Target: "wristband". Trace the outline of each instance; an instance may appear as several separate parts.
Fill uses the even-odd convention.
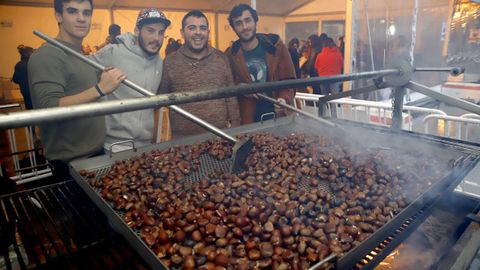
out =
[[[102,91],[98,85],[97,83],[95,86],[96,91],[101,95],[99,96],[103,96],[102,97],[106,95],[102,92]]]

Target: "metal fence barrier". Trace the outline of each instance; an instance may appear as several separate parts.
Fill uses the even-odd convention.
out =
[[[334,114],[337,118],[374,124],[386,126],[390,126],[392,122],[392,118],[393,108],[392,104],[384,102],[362,100],[347,98],[342,98],[327,102],[327,111],[330,118]],[[435,109],[412,106],[403,106],[403,123],[402,128],[406,130],[412,131],[413,123],[413,113],[422,113],[443,115],[446,116],[447,114],[441,110]],[[295,99],[297,100],[296,104],[300,103],[303,109],[314,114],[318,114],[318,106],[317,101],[322,95],[303,93],[296,93]],[[334,103],[337,106],[333,106]]]
[[[27,126],[22,128],[12,128],[6,130],[9,144],[9,154],[5,158],[9,159],[13,163],[14,175],[9,177],[18,184],[25,183],[45,178],[51,176],[52,173],[48,164],[41,154],[43,149],[36,147],[34,132],[35,126]],[[14,104],[0,105],[0,113],[5,112],[17,111],[21,109],[21,104]],[[2,164],[0,164],[0,173],[3,173]],[[22,141],[18,141],[19,137]]]

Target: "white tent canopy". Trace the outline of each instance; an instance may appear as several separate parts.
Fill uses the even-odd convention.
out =
[[[160,9],[164,9],[174,11],[188,11],[194,9],[198,9],[206,12],[223,13],[228,12],[236,5],[242,3],[251,3],[247,0],[164,0],[160,1],[156,0],[95,0],[94,2],[95,8],[104,9],[139,9],[147,7],[156,7]],[[313,1],[314,0],[257,0],[257,10],[261,15],[280,16],[285,16],[299,8]],[[53,2],[52,0],[21,1],[13,0],[2,0],[0,4],[5,5],[18,5],[44,7],[51,7]]]

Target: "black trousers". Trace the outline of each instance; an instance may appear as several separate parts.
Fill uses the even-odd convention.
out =
[[[51,160],[53,161],[49,161],[54,179],[58,182],[60,182],[72,179],[72,178],[70,174],[68,163],[61,160]]]
[[[49,162],[51,166],[53,177],[56,181],[60,182],[69,180],[73,179],[70,173],[68,162],[60,160],[51,160]],[[105,153],[103,147],[100,150],[94,153],[87,157],[89,158],[97,156],[104,155]]]

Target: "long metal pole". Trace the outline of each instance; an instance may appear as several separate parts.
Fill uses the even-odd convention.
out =
[[[236,143],[238,140],[235,138],[222,131],[216,127],[188,112],[175,105],[169,105],[169,108],[173,110],[177,113],[192,121],[208,130],[218,136],[232,143]]]
[[[391,128],[395,130],[400,130],[402,129],[403,117],[402,119],[403,108],[404,98],[406,91],[405,87],[399,86],[401,87],[396,87],[392,88],[393,94],[393,104],[392,123]]]
[[[470,102],[465,101],[461,99],[453,97],[434,91],[423,85],[411,81],[404,87],[406,87],[412,90],[433,98],[446,103],[476,114],[480,114],[480,106]]]
[[[255,94],[261,98],[288,109],[296,112],[307,117],[315,120],[321,123],[326,124],[333,127],[335,124],[329,121],[313,115],[297,108],[296,108],[293,106],[280,102],[277,100],[267,96],[263,94]]]
[[[338,256],[334,253],[331,254],[319,262],[314,265],[310,268],[307,270],[316,270],[322,266],[324,264],[336,258]]]
[[[145,109],[150,108],[175,105],[207,100],[236,96],[240,94],[251,94],[271,90],[275,90],[310,85],[320,82],[352,80],[356,78],[367,78],[393,74],[397,74],[401,71],[394,69],[389,70],[349,74],[327,77],[316,77],[308,79],[290,80],[240,85],[208,90],[173,93],[149,97],[89,103],[65,107],[58,107],[52,108],[31,110],[23,112],[17,112],[5,115],[0,115],[0,129],[5,128],[21,127],[28,125],[86,117],[90,117],[118,113]]]
[[[449,73],[453,76],[457,76],[463,73],[464,73],[465,69],[464,67],[449,67],[439,68],[429,67],[425,67],[423,68],[415,68],[414,71],[417,72],[451,72]]]
[[[173,105],[168,107],[177,113],[194,122],[204,128],[208,130],[216,135],[221,137],[233,143],[238,142],[235,138],[227,134],[221,130],[207,122],[184,110],[177,106]],[[70,53],[74,56],[92,66],[100,70],[105,70],[104,66],[82,55],[76,51],[62,44],[56,40],[38,31],[34,31],[34,34],[54,45]],[[154,96],[156,95],[140,86],[134,83],[129,80],[123,80],[122,83],[136,91],[146,96]]]
[[[381,85],[377,86],[376,85],[366,86],[361,88],[357,88],[347,91],[333,94],[324,96],[319,98],[319,100],[318,100],[320,104],[324,104],[332,100],[334,100],[342,98],[371,92],[384,88],[388,87],[388,85],[383,83]]]

